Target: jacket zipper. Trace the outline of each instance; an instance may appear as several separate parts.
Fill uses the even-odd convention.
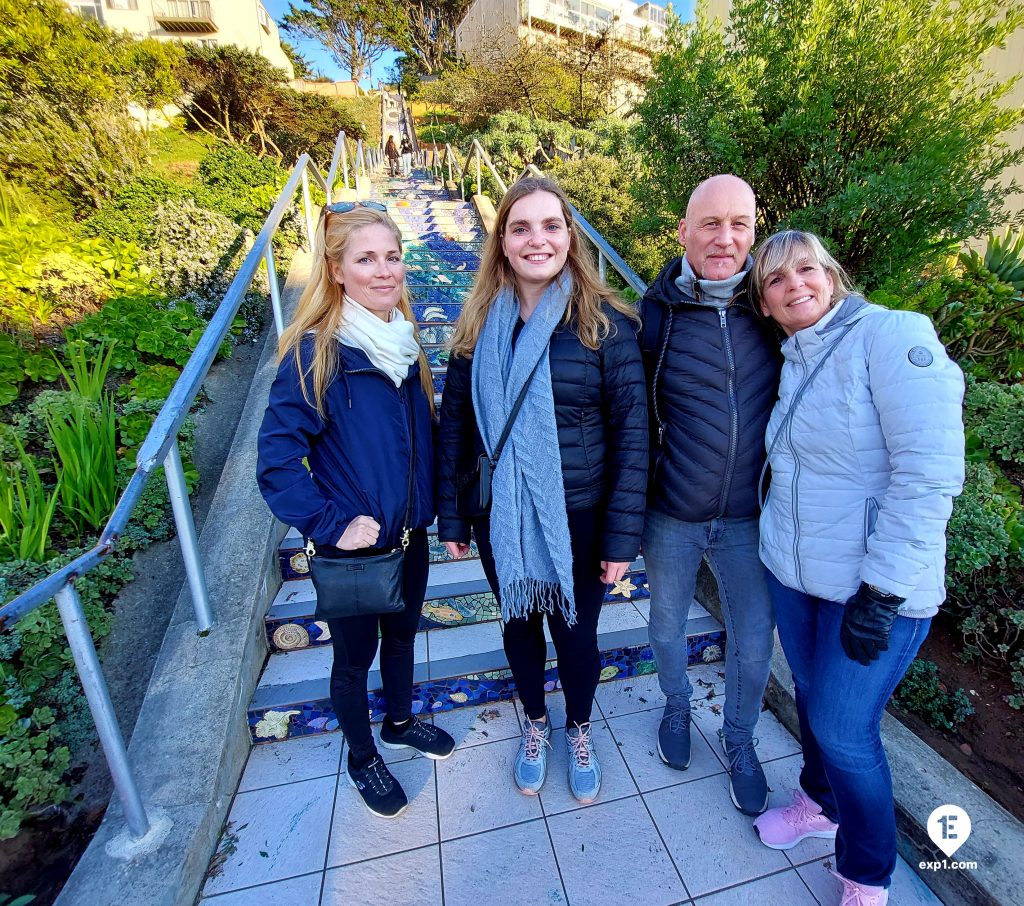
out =
[[[736,397],[735,378],[735,364],[734,353],[728,328],[727,309],[719,309],[719,316],[727,365],[727,394],[729,403],[730,429],[729,449],[721,494],[720,506],[717,518],[723,517],[726,509],[735,467],[738,443],[738,405]]]
[[[793,458],[794,466],[791,491],[794,526],[793,556],[796,579],[799,589],[806,592],[803,581],[801,563],[799,555],[800,531],[798,489],[800,469],[800,464],[793,438],[793,423],[796,419],[790,418],[787,428],[787,440]],[[800,355],[801,363],[804,373],[804,381],[806,380],[807,370],[806,360],[797,337],[795,342],[796,348]],[[793,399],[799,399],[799,386]],[[804,386],[802,381],[800,386]]]

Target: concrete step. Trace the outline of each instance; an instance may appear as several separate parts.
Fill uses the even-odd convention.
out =
[[[514,686],[502,645],[500,621],[418,633],[414,656],[413,712],[425,714],[512,697]],[[333,654],[330,646],[322,646],[271,655],[249,707],[248,720],[254,742],[264,742],[328,732],[337,728],[329,693],[329,680]],[[601,681],[605,681],[654,672],[654,663],[647,636],[645,610],[625,601],[603,607],[597,636],[602,656]],[[723,627],[694,602],[688,626],[687,641],[690,664],[720,660],[725,637]],[[380,688],[379,661],[374,659],[369,677],[371,719],[380,720],[384,714]],[[559,687],[554,649],[548,638],[546,688],[552,692]]]

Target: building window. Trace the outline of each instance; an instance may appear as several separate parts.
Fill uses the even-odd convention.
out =
[[[268,34],[271,32],[270,19],[269,15],[263,5],[259,3],[258,8],[258,20],[260,24]]]
[[[113,10],[138,10],[138,0],[107,0],[107,7]]]
[[[72,9],[85,19],[103,22],[102,12],[99,0],[95,0],[95,2],[73,3]]]

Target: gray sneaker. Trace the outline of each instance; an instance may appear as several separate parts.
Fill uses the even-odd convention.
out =
[[[755,817],[761,814],[768,808],[768,787],[765,775],[755,751],[757,740],[753,739],[734,747],[726,742],[723,732],[719,729],[719,737],[724,751],[729,762],[730,794],[735,807],[744,814]]]
[[[658,753],[664,763],[677,770],[687,770],[691,760],[691,741],[690,736],[691,714],[689,703],[680,706],[668,703],[665,708],[658,732]]]
[[[592,724],[588,722],[566,730],[566,738],[568,758],[568,782],[573,795],[580,803],[589,804],[595,800],[600,790],[602,775],[600,764],[593,746],[592,731]]]
[[[551,747],[549,741],[551,734],[550,717],[543,721],[530,720],[524,716],[524,729],[521,744],[514,761],[513,768],[514,781],[518,789],[526,795],[537,795],[546,780],[547,762],[547,749]]]

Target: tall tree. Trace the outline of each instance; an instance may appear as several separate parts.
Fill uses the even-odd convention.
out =
[[[372,76],[372,68],[390,48],[405,50],[408,45],[408,29],[404,11],[400,0],[306,0],[307,6],[299,7],[293,2],[281,23],[286,31],[320,42],[343,70],[347,70],[355,82]]]
[[[694,185],[714,173],[733,172],[746,178],[757,191],[762,231],[784,226],[814,230],[828,239],[839,259],[869,288],[893,278],[910,278],[968,238],[985,234],[1004,219],[1007,188],[998,182],[1006,168],[1024,159],[1024,150],[1009,145],[1010,131],[1024,120],[1024,111],[1005,104],[1012,81],[999,82],[987,73],[986,56],[1024,23],[1022,0],[734,0],[725,35],[702,15],[693,24],[672,26],[644,102],[639,105],[638,143],[648,153],[650,199],[674,221]]]
[[[456,55],[455,31],[472,0],[400,0],[407,22],[406,53],[416,61],[419,72],[428,75],[437,73]]]

